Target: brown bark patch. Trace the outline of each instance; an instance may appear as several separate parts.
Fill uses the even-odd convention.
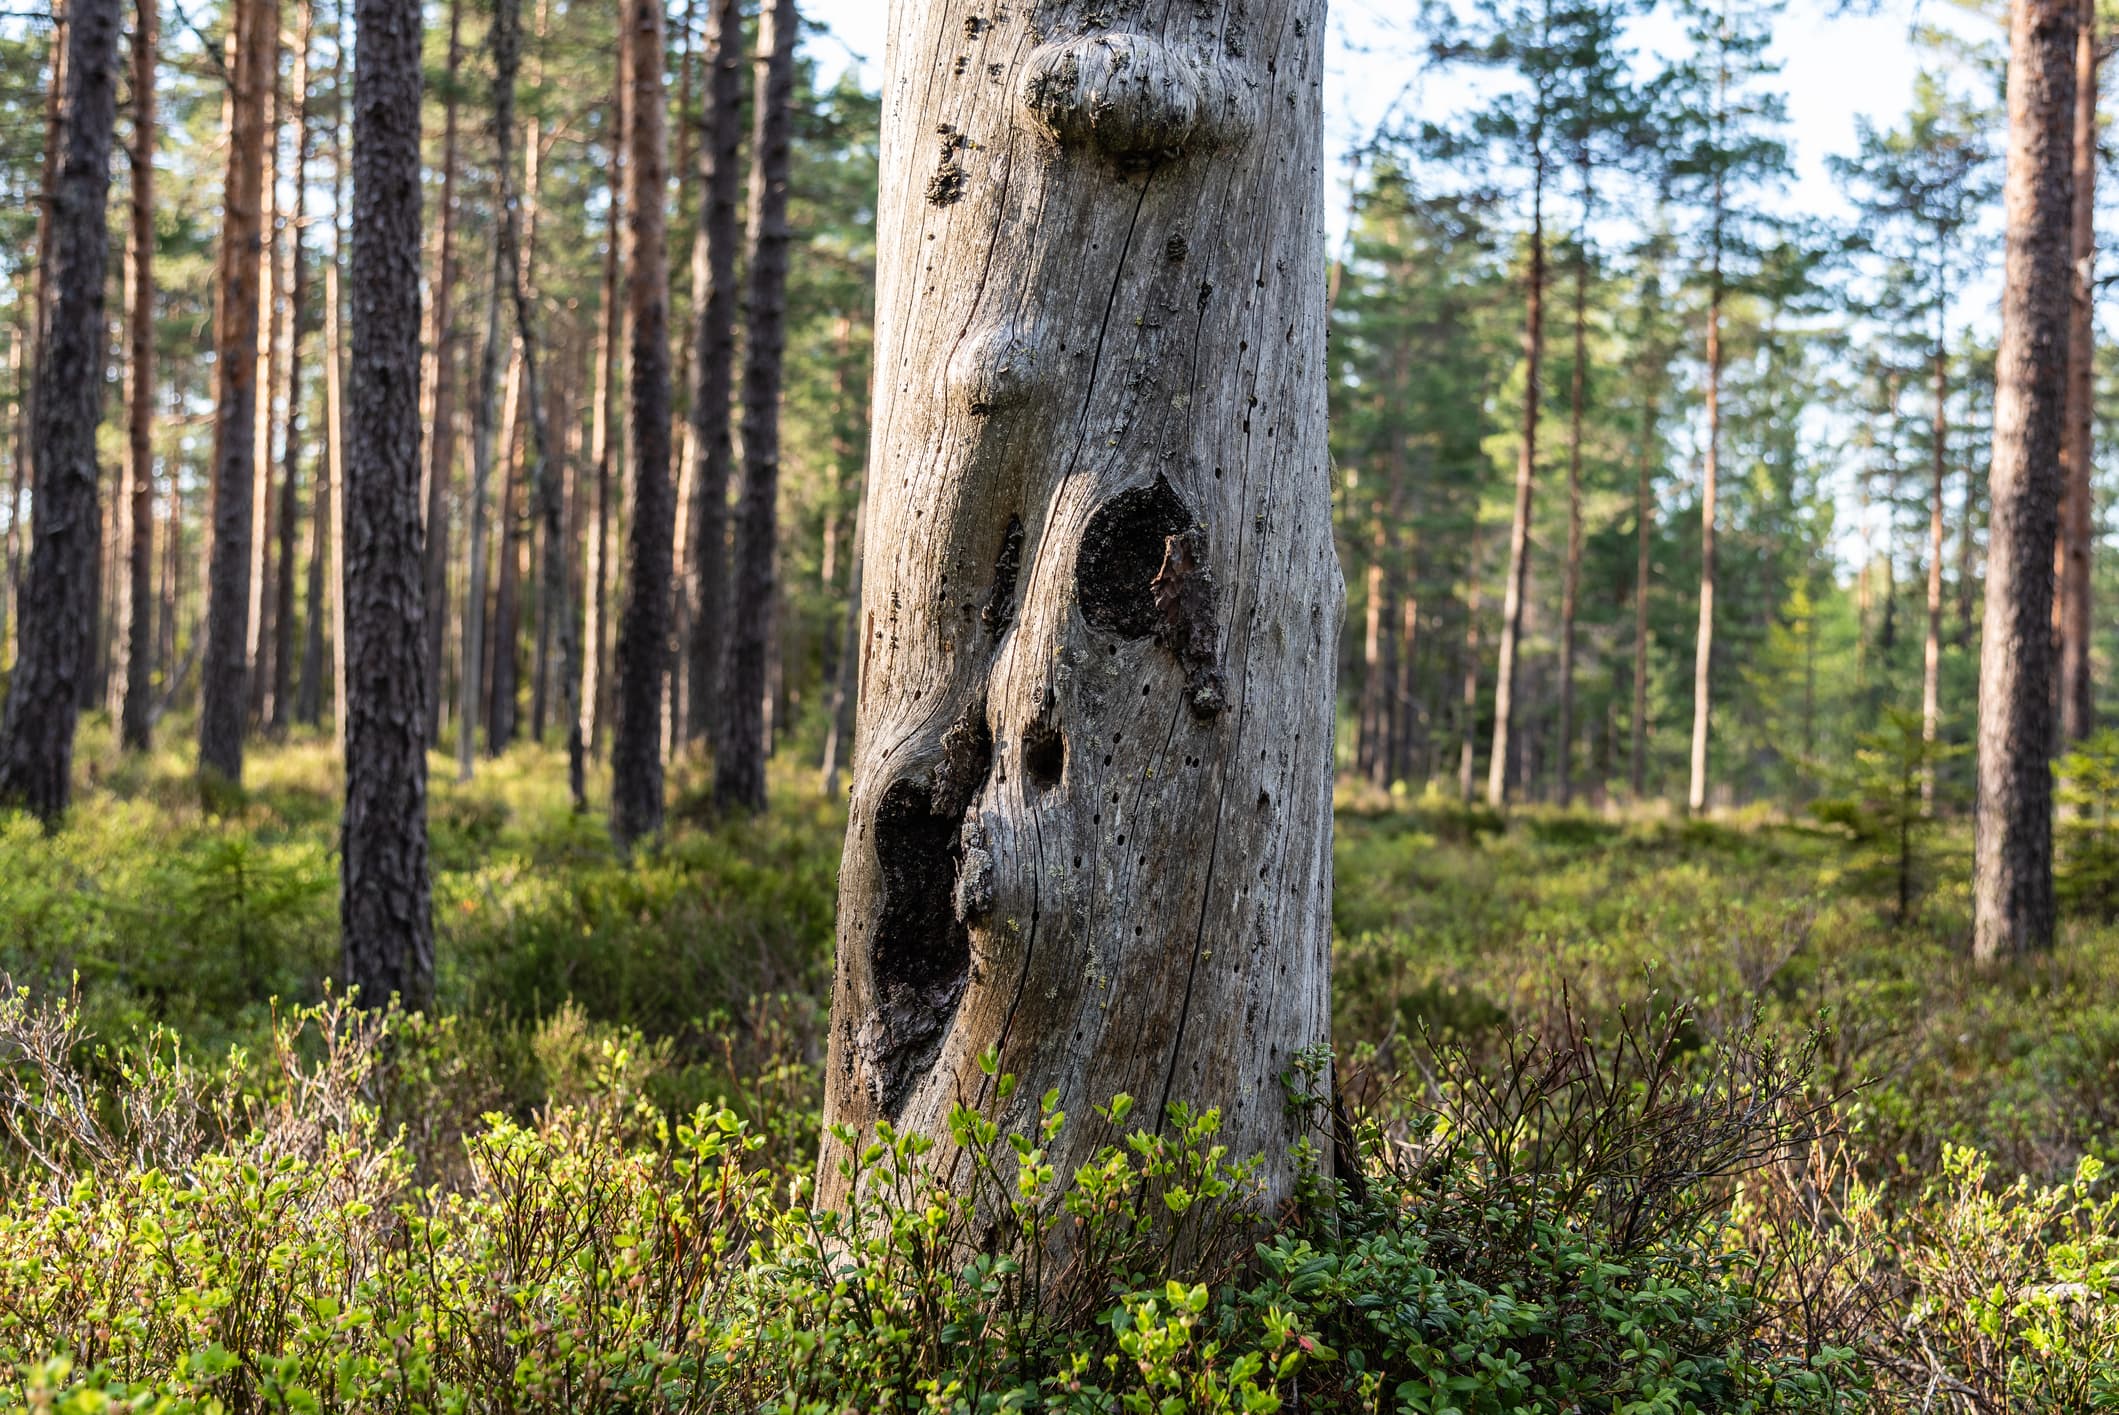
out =
[[[1156,641],[1171,652],[1187,672],[1186,702],[1194,716],[1203,719],[1217,715],[1226,705],[1226,686],[1220,663],[1220,635],[1214,612],[1214,584],[1205,560],[1205,540],[1197,526],[1166,537],[1164,562],[1149,587],[1159,616]]]

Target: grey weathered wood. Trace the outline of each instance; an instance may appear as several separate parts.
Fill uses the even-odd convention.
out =
[[[1219,1106],[1234,1151],[1260,1155],[1269,1195],[1289,1193],[1298,1130],[1282,1085],[1300,1052],[1328,1041],[1334,656],[1345,596],[1331,536],[1327,455],[1319,85],[1325,36],[1321,0],[1266,0],[1243,11],[1178,7],[1150,33],[1107,28],[1096,5],[1010,8],[949,0],[895,6],[886,67],[875,382],[859,713],[842,890],[825,1119],[861,1128],[883,1118],[936,1137],[946,1175],[950,1107],[996,1100],[976,1060],[989,1047],[1021,1084],[1002,1119],[1024,1127],[1048,1087],[1071,1117],[1050,1158],[1064,1174],[1114,1136],[1091,1109],[1121,1091],[1138,1100],[1132,1125],[1157,1123],[1168,1100]],[[826,1135],[820,1195],[841,1202],[843,1146]]]

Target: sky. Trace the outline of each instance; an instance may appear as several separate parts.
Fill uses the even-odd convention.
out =
[[[1957,8],[1887,6],[1884,14],[1845,14],[1838,0],[1792,0],[1777,29],[1775,52],[1784,67],[1778,81],[1788,97],[1788,138],[1796,177],[1789,198],[1803,212],[1840,214],[1847,210],[1826,165],[1828,155],[1852,151],[1858,115],[1887,127],[1908,107],[1920,58],[1908,35],[1913,18],[1976,38],[1986,22]],[[1413,0],[1334,0],[1330,7],[1331,46],[1325,96],[1330,218],[1334,240],[1344,232],[1346,150],[1366,139],[1395,103],[1415,117],[1444,117],[1463,95],[1455,80],[1420,73]],[[894,0],[804,0],[804,17],[832,31],[810,45],[827,74],[854,63],[870,88],[879,85],[888,4]],[[1650,21],[1637,36],[1644,51],[1674,50],[1676,26]]]

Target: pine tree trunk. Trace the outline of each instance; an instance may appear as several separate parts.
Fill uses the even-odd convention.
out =
[[[357,43],[353,100],[353,205],[351,229],[352,352],[347,427],[345,572],[348,698],[341,913],[345,979],[371,1007],[397,994],[410,1010],[432,1001],[433,957],[426,823],[427,678],[422,660],[424,590],[419,498],[421,19],[419,0],[356,0]]]
[[[71,0],[66,37],[67,57],[57,180],[51,191],[51,310],[39,348],[33,439],[35,522],[19,614],[19,649],[0,723],[0,799],[26,807],[50,825],[64,812],[69,800],[74,727],[89,640],[99,522],[96,432],[101,419],[108,191],[116,102],[120,0]]]
[[[345,364],[341,322],[343,308],[341,291],[342,253],[348,243],[341,214],[347,210],[346,189],[349,166],[345,138],[345,103],[334,104],[332,143],[334,184],[332,250],[325,270],[324,297],[326,436],[332,566],[328,582],[333,666],[334,733],[340,758],[344,759],[349,712],[348,691],[346,591],[346,467],[344,425]],[[334,0],[334,94],[346,94],[345,0]]]
[[[278,546],[274,569],[272,675],[266,727],[276,733],[283,732],[294,712],[295,580],[300,501],[302,434],[302,345],[308,289],[308,270],[305,253],[306,194],[311,147],[308,93],[308,67],[313,25],[312,0],[302,0],[291,81],[296,126],[293,210],[287,233],[289,277],[285,373],[286,400],[285,439],[276,521]]]
[[[1652,475],[1656,459],[1659,377],[1650,380],[1644,406],[1641,449],[1636,486],[1636,572],[1634,592],[1634,623],[1631,736],[1629,764],[1629,788],[1635,802],[1645,799],[1649,625],[1649,601],[1654,507],[1651,495]]]
[[[669,288],[666,233],[667,144],[663,87],[664,25],[662,0],[628,0],[620,20],[630,28],[631,85],[629,196],[633,257],[628,274],[632,488],[625,573],[625,596],[616,652],[617,688],[613,742],[612,833],[622,849],[660,830],[663,822],[662,709],[671,638],[672,561],[675,507],[671,476],[671,410],[668,320]]]
[[[449,0],[449,26],[444,90],[438,244],[429,328],[423,347],[426,352],[423,410],[429,430],[422,480],[424,541],[425,669],[429,679],[427,734],[430,741],[438,741],[445,697],[450,509],[448,494],[456,456],[456,406],[457,340],[453,298],[457,281],[457,180],[459,140],[459,78],[462,63],[461,22],[462,0]]]
[[[458,781],[469,782],[473,776],[478,726],[487,719],[484,710],[488,556],[487,543],[487,504],[496,440],[496,407],[502,361],[507,353],[500,315],[513,268],[513,256],[505,241],[496,239],[473,412],[472,473],[468,510],[468,550],[459,671],[456,754]],[[511,168],[514,119],[514,59],[510,56],[510,67],[495,91],[496,170],[507,172]],[[501,36],[496,26],[489,37],[496,42]]]
[[[579,712],[585,752],[592,755],[598,749],[605,724],[607,618],[613,527],[613,463],[621,344],[623,337],[621,308],[624,268],[625,169],[629,146],[630,72],[626,51],[632,27],[620,21],[609,137],[609,217],[591,413],[591,459],[594,469],[593,518],[584,559],[585,628]],[[577,792],[577,810],[586,802]]]
[[[697,181],[703,197],[691,258],[695,321],[690,423],[696,467],[689,540],[692,615],[686,741],[719,746],[729,624],[728,497],[732,463],[731,406],[733,374],[738,188],[741,124],[742,20],[737,0],[711,0],[704,51],[708,78]]]
[[[202,672],[199,760],[202,772],[232,783],[241,781],[247,700],[248,646],[256,448],[260,268],[262,156],[274,28],[271,0],[232,0],[235,14],[230,37],[229,154],[224,192],[217,321],[215,463],[205,651]]]
[[[1996,383],[1984,626],[1981,648],[1974,876],[1974,956],[1984,963],[2051,946],[2053,930],[2051,732],[2052,727],[2051,552],[2056,537],[2065,428],[2066,343],[2070,316],[2072,153],[2080,0],[2020,0],[2013,10],[2009,75],[2009,146],[2004,201],[2007,247]]]
[[[1514,723],[1517,664],[1529,567],[1530,535],[1542,383],[1543,321],[1542,306],[1546,274],[1542,203],[1544,159],[1534,137],[1532,215],[1523,345],[1526,368],[1508,569],[1505,586],[1495,694],[1495,713],[1486,792],[1487,806],[1501,810],[1507,803],[1507,776]]]
[[[778,420],[785,328],[789,238],[787,210],[793,115],[793,55],[799,22],[794,0],[768,0],[760,30],[760,62],[755,97],[748,221],[749,280],[742,402],[743,480],[735,526],[734,576],[724,699],[725,728],[716,759],[715,799],[725,807],[762,811],[766,802],[766,763],[771,747],[766,705],[777,595],[775,565],[780,444]]]
[[[45,126],[36,219],[34,297],[29,316],[29,344],[21,411],[16,472],[12,492],[10,528],[9,603],[19,605],[24,563],[34,534],[23,535],[24,497],[34,480],[37,378],[52,300],[53,220],[60,169],[64,131],[62,116],[66,89],[69,42],[65,0],[54,0],[45,97]],[[16,650],[19,658],[20,632],[18,624]]]
[[[0,667],[11,664],[11,623],[8,616],[16,602],[19,588],[22,517],[30,452],[28,377],[24,352],[26,339],[19,321],[10,331],[8,366],[10,387],[13,392],[8,414],[14,441],[9,484],[8,519],[5,546],[5,584],[0,589]],[[18,318],[23,309],[18,286]]]
[[[155,274],[153,154],[157,138],[155,92],[158,51],[158,0],[137,0],[132,79],[131,209],[128,430],[130,517],[127,612],[124,634],[123,701],[120,716],[121,741],[126,750],[143,751],[151,745],[155,617],[154,556],[153,405],[156,383],[154,355]],[[172,521],[171,535],[180,530]]]
[[[1270,1207],[1291,1195],[1305,1121],[1283,1086],[1328,1041],[1334,670],[1344,591],[1334,556],[1327,462],[1319,79],[1326,33],[1319,0],[1264,0],[1224,34],[1222,14],[1174,10],[1153,35],[1080,26],[964,0],[894,7],[879,232],[878,350],[866,575],[877,622],[869,640],[841,892],[819,1202],[844,1204],[842,1125],[860,1133],[884,1118],[935,1139],[935,1172],[956,1176],[948,1116],[959,1101],[994,1114],[1005,1133],[1032,1131],[1048,1088],[1070,1118],[1045,1155],[1065,1175],[1120,1135],[1093,1110],[1122,1091],[1140,1103],[1130,1126],[1156,1127],[1172,1101],[1220,1109],[1220,1143],[1253,1157]],[[759,702],[746,660],[764,656],[749,612],[739,608],[738,707],[747,719]],[[791,6],[775,0],[766,31],[776,57],[791,40]],[[768,190],[785,162],[776,133],[758,145]],[[1004,1098],[979,1062],[988,1051],[1020,1084]],[[746,515],[744,559],[769,552]],[[784,124],[784,81],[760,109]]]
[[[1687,809],[1696,815],[1707,805],[1707,773],[1714,621],[1716,514],[1722,358],[1721,331],[1723,290],[1721,231],[1722,186],[1717,179],[1714,198],[1714,238],[1706,340],[1706,438],[1701,501],[1701,563],[1694,673],[1694,704]]]
[[[2059,733],[2062,744],[2078,742],[2095,728],[2092,652],[2092,590],[2095,361],[2094,296],[2096,166],[2098,161],[2096,17],[2095,0],[2082,0],[2074,60],[2075,80],[2072,145],[2071,298],[2067,335],[2059,583]]]
[[[245,648],[248,722],[257,726],[266,723],[272,674],[272,548],[276,533],[275,472],[275,425],[283,347],[280,305],[286,288],[279,269],[282,214],[278,202],[278,152],[285,107],[280,87],[281,11],[279,0],[267,0],[265,50],[267,97],[261,156],[261,249],[259,264],[259,326],[255,414],[252,527]]]
[[[1479,616],[1481,604],[1479,525],[1475,506],[1467,560],[1468,587],[1466,601],[1466,620],[1463,649],[1463,669],[1460,705],[1458,781],[1460,800],[1468,806],[1474,799],[1477,702],[1481,640]]]
[[[1922,702],[1922,741],[1932,744],[1938,739],[1940,718],[1939,685],[1943,614],[1943,560],[1945,552],[1944,488],[1947,459],[1947,433],[1948,361],[1940,330],[1932,357],[1931,466],[1929,538],[1926,581],[1926,628],[1923,659]],[[1932,760],[1923,767],[1920,788],[1923,813],[1932,814],[1935,806],[1935,775]]]
[[[489,635],[486,718],[488,756],[499,757],[512,742],[517,730],[519,603],[522,546],[520,490],[521,479],[520,436],[522,366],[519,349],[512,353],[504,386],[499,463],[502,475],[498,549],[492,631]]]
[[[506,259],[506,287],[512,295],[522,365],[525,406],[535,464],[530,480],[535,484],[543,530],[543,563],[540,573],[541,617],[552,627],[557,644],[560,720],[568,725],[569,782],[575,809],[585,806],[584,744],[575,692],[582,676],[580,637],[574,608],[578,602],[570,583],[564,459],[554,447],[542,393],[529,246],[524,233],[525,215],[503,166],[501,243]],[[494,0],[494,42],[497,93],[506,93],[511,107],[517,63],[519,27],[517,0]],[[531,214],[535,213],[537,135],[533,124],[526,157]]]
[[[1568,456],[1568,531],[1562,602],[1558,690],[1557,799],[1562,808],[1571,804],[1573,791],[1573,751],[1575,732],[1576,631],[1584,541],[1582,497],[1583,425],[1586,401],[1587,357],[1586,346],[1589,216],[1593,206],[1588,169],[1582,171],[1583,197],[1583,224],[1577,240],[1572,311],[1573,336]]]

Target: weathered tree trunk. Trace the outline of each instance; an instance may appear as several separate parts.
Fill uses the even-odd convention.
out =
[[[58,178],[50,191],[52,309],[39,344],[33,443],[35,520],[19,615],[19,649],[0,722],[0,799],[24,806],[50,824],[63,813],[69,801],[72,751],[81,676],[88,653],[99,521],[95,436],[101,417],[108,192],[116,103],[120,0],[70,0]]]
[[[716,754],[715,799],[725,807],[761,811],[766,803],[766,762],[772,748],[766,706],[777,596],[775,567],[779,470],[779,414],[790,237],[787,210],[793,117],[793,56],[799,21],[794,0],[768,0],[760,28],[760,57],[755,98],[748,219],[749,283],[742,397],[743,479],[735,527],[734,577],[723,704],[724,730]]]
[[[445,693],[450,508],[448,494],[456,456],[456,333],[453,297],[457,280],[457,211],[456,186],[459,146],[462,0],[450,0],[445,78],[436,267],[427,339],[423,410],[430,433],[422,479],[424,542],[425,668],[430,681],[426,728],[429,741],[438,740]]]
[[[688,549],[691,614],[685,740],[719,745],[719,718],[723,709],[729,605],[728,495],[732,461],[731,398],[733,376],[738,187],[741,122],[742,20],[737,0],[710,0],[704,55],[708,78],[698,162],[701,208],[692,254],[693,302],[696,311],[690,417],[696,467]]]
[[[630,29],[629,213],[632,224],[632,259],[627,275],[630,341],[630,440],[633,463],[631,513],[628,519],[624,602],[616,652],[617,690],[612,755],[611,829],[621,848],[661,830],[663,819],[662,713],[664,684],[669,666],[674,510],[671,476],[671,410],[668,320],[669,290],[665,205],[668,158],[663,85],[664,25],[662,0],[627,0],[620,21]]]
[[[154,547],[153,406],[156,384],[154,353],[155,253],[153,155],[157,138],[155,92],[157,66],[159,0],[138,0],[132,54],[132,91],[131,206],[128,430],[130,518],[127,611],[122,643],[125,661],[120,726],[121,743],[127,750],[144,751],[150,746],[155,622]],[[172,521],[171,535],[181,529]]]
[[[13,393],[8,412],[14,440],[9,482],[8,519],[5,546],[5,585],[0,587],[0,668],[10,664],[11,624],[8,618],[19,593],[22,541],[22,519],[30,454],[28,369],[24,350],[29,341],[22,326],[27,319],[18,303],[18,322],[10,331],[8,361],[9,385]],[[49,267],[40,257],[40,270]]]
[[[248,642],[258,386],[262,152],[275,25],[271,0],[235,0],[230,38],[229,153],[223,200],[224,218],[219,263],[216,374],[217,387],[212,537],[199,733],[201,770],[233,783],[241,780],[247,700]]]
[[[1712,248],[1706,344],[1706,439],[1701,495],[1701,562],[1694,674],[1694,707],[1687,805],[1690,813],[1701,813],[1707,805],[1707,773],[1714,619],[1716,515],[1722,359],[1721,329],[1723,296],[1722,235],[1723,186],[1719,176],[1714,183]]]
[[[1948,361],[1942,334],[1944,323],[1939,317],[1937,342],[1932,354],[1930,523],[1926,583],[1926,630],[1923,659],[1922,702],[1922,733],[1924,742],[1934,744],[1939,734],[1940,709],[1939,694],[1943,612],[1943,561],[1945,550],[1944,487],[1947,462],[1948,411]],[[1923,812],[1934,812],[1935,774],[1932,761],[1923,766],[1920,790]]]
[[[341,914],[345,979],[371,1007],[397,994],[413,1010],[432,1001],[433,957],[426,823],[427,679],[422,661],[424,593],[419,491],[421,16],[418,0],[356,0],[357,43],[353,100],[353,205],[351,229],[352,353],[348,403],[345,568],[348,698]]]
[[[10,520],[8,597],[10,605],[18,604],[30,537],[22,533],[25,494],[34,478],[37,381],[34,375],[42,356],[42,346],[51,306],[52,222],[60,169],[69,43],[67,13],[63,0],[53,0],[53,26],[48,49],[44,137],[36,221],[34,295],[28,315],[26,378],[21,404],[16,474],[13,481]],[[20,647],[17,625],[17,654]]]
[[[302,432],[302,346],[309,277],[304,245],[307,182],[311,145],[308,93],[308,70],[314,15],[310,0],[302,0],[291,82],[296,128],[293,209],[287,232],[289,281],[285,368],[286,405],[285,436],[276,522],[278,547],[274,565],[272,679],[266,726],[273,732],[283,732],[294,712],[295,579],[300,503]]]
[[[2052,719],[2051,554],[2058,526],[2071,275],[2072,133],[2079,0],[2020,0],[2013,10],[2008,88],[2010,136],[2004,199],[2007,237],[2001,340],[1997,360],[1985,609],[1981,649],[1974,877],[1974,955],[1984,963],[2051,945],[2053,930],[2051,734]]]
[[[2094,290],[2096,169],[2098,160],[2096,0],[2081,0],[2074,60],[2075,85],[2072,141],[2071,298],[2067,335],[2060,536],[2059,732],[2062,744],[2077,742],[2095,729],[2092,635],[2093,476],[2095,372]]]
[[[1531,229],[1523,343],[1526,368],[1508,569],[1504,590],[1495,695],[1495,712],[1486,791],[1487,806],[1497,810],[1505,806],[1515,706],[1517,662],[1527,584],[1540,403],[1542,398],[1543,302],[1546,270],[1542,202],[1544,171],[1543,151],[1534,137]]]
[[[1136,1124],[1156,1126],[1173,1100],[1221,1108],[1223,1142],[1259,1159],[1269,1204],[1292,1191],[1302,1122],[1283,1089],[1304,1056],[1328,1041],[1334,667],[1344,591],[1333,553],[1327,468],[1319,80],[1325,31],[1319,0],[1267,0],[1238,27],[1219,12],[1173,11],[1155,35],[1093,27],[1078,7],[1012,13],[952,0],[896,7],[886,77],[877,368],[867,543],[869,624],[841,908],[819,1198],[844,1202],[838,1124],[860,1130],[883,1118],[936,1138],[939,1173],[953,1173],[947,1120],[957,1101],[994,1110],[1006,1130],[1029,1130],[1048,1088],[1071,1118],[1046,1153],[1064,1175],[1117,1135],[1092,1110],[1122,1091],[1140,1102]],[[978,1062],[988,1049],[1021,1084],[1004,1100]]]

